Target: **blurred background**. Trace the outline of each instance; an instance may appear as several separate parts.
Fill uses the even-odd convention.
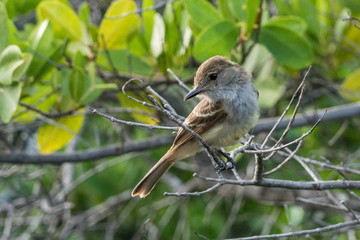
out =
[[[196,196],[179,197],[163,196],[164,192],[193,192],[205,190],[215,184],[193,176],[194,172],[210,177],[217,176],[205,152],[176,164],[162,179],[151,194],[145,199],[131,198],[131,190],[150,168],[168,149],[174,136],[171,130],[152,129],[112,122],[104,117],[92,113],[92,109],[124,121],[164,126],[178,126],[160,112],[129,99],[121,90],[128,80],[134,78],[143,80],[128,84],[126,93],[137,99],[150,103],[146,86],[150,86],[169,102],[180,115],[187,116],[198,101],[182,102],[186,91],[177,82],[169,69],[191,89],[197,66],[213,55],[222,55],[240,64],[253,74],[253,81],[260,94],[261,120],[265,121],[281,115],[310,66],[303,98],[297,115],[308,119],[307,123],[291,128],[285,139],[285,143],[294,140],[310,129],[315,120],[308,116],[328,108],[334,110],[334,119],[323,122],[305,139],[297,152],[306,167],[293,158],[269,178],[298,181],[320,180],[360,180],[360,117],[360,2],[356,0],[273,0],[170,0],[166,1],[144,0],[90,0],[86,1],[74,0],[0,0],[0,183],[0,239],[222,239],[291,232],[322,227],[354,220],[354,216],[360,211],[359,192],[354,189],[311,191],[248,186],[224,185],[214,191]],[[298,239],[360,239],[359,224],[326,232],[298,237]],[[239,154],[236,158],[236,168],[243,179],[252,179],[254,164],[253,154]],[[284,156],[275,155],[265,162],[265,171],[271,170],[284,160]],[[255,141],[261,143],[269,129],[254,128]],[[281,128],[272,135],[277,140],[282,133]],[[224,177],[232,177],[230,171],[224,171]],[[296,109],[292,104],[288,116]]]

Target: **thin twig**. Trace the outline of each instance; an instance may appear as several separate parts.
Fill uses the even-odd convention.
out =
[[[273,145],[273,147],[277,147],[278,146],[282,143],[286,136],[289,131],[290,131],[292,123],[294,122],[296,115],[300,106],[301,101],[303,96],[305,85],[306,84],[303,84],[300,90],[300,92],[297,103],[290,119],[286,128],[283,132],[281,136],[277,142]],[[267,160],[270,159],[275,153],[276,155],[276,151],[275,151],[271,153],[263,160]]]
[[[40,114],[41,115],[45,117],[53,119],[62,117],[71,115],[75,113],[75,112],[81,108],[81,106],[75,108],[65,112],[57,113],[50,113],[44,112],[36,108],[21,101],[19,101],[19,105],[24,107],[29,110],[33,111]]]
[[[100,112],[95,109],[90,108],[91,111],[95,114],[99,115],[108,119],[112,122],[115,122],[125,124],[131,126],[143,127],[144,128],[153,129],[168,130],[177,131],[178,129],[178,127],[159,126],[158,125],[148,124],[139,123],[135,122],[127,121],[119,119],[116,118]]]
[[[168,72],[172,75],[179,85],[187,91],[188,91],[192,90],[184,84],[184,82],[179,79],[172,70],[168,68],[167,71]]]
[[[167,196],[174,196],[178,197],[183,196],[200,196],[206,193],[208,193],[214,191],[222,185],[221,183],[218,183],[203,191],[197,192],[180,192],[182,193],[177,192],[173,193],[165,192],[164,195]]]
[[[277,166],[274,168],[264,173],[263,176],[267,176],[277,171],[283,166],[291,159],[300,148],[302,144],[302,141],[300,141],[297,146],[295,150],[291,152],[287,158]]]
[[[286,144],[284,144],[278,147],[272,147],[268,149],[251,150],[247,150],[245,149],[241,152],[248,153],[258,154],[261,153],[268,153],[273,151],[277,151],[298,143],[311,134],[318,124],[320,123],[322,119],[325,115],[323,115],[312,127],[311,129],[306,132],[300,137]]]
[[[338,229],[352,226],[357,225],[359,224],[358,220],[354,220],[354,221],[343,222],[341,223],[330,225],[324,227],[320,227],[315,229],[298,231],[297,232],[293,232],[278,234],[264,235],[248,237],[240,238],[236,238],[226,239],[229,240],[252,240],[269,239],[273,239],[289,237],[301,236],[313,234],[319,234],[323,232],[330,231]]]
[[[303,87],[308,74],[311,69],[311,65],[306,72],[301,83],[300,84],[293,94],[287,106],[281,115],[278,119],[271,130],[266,137],[261,146],[262,149],[267,143],[269,139],[278,126],[285,115],[289,110],[291,105],[295,98],[297,94]],[[290,119],[288,124],[287,125],[289,126],[291,119]]]
[[[356,214],[353,209],[351,209],[348,205],[345,200],[341,200],[340,203],[347,208],[350,213],[351,213],[355,220],[356,219],[360,224],[360,220],[356,215]]]

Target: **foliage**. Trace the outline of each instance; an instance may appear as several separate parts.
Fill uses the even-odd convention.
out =
[[[358,0],[336,1],[308,0],[281,1],[245,0],[176,0],[154,5],[157,1],[144,0],[141,7],[133,0],[116,0],[104,8],[106,12],[98,25],[92,22],[93,10],[86,1],[76,9],[69,0],[38,0],[34,1],[2,0],[0,6],[0,151],[11,155],[12,151],[47,154],[66,153],[140,140],[165,133],[159,130],[152,130],[129,126],[113,124],[84,110],[90,106],[102,109],[121,119],[151,124],[171,124],[159,112],[128,99],[120,90],[129,78],[139,78],[155,88],[184,116],[193,107],[179,101],[184,95],[166,69],[170,69],[189,84],[199,64],[211,56],[222,55],[240,63],[254,75],[255,84],[259,91],[263,118],[275,116],[282,112],[302,76],[302,69],[314,65],[301,109],[306,110],[335,106],[348,101],[359,102],[360,90],[360,30],[344,19],[348,12],[354,17],[360,17]],[[143,234],[152,239],[194,239],[194,232],[213,238],[235,237],[284,232],[317,227],[319,221],[333,224],[348,218],[344,212],[330,213],[297,205],[292,201],[289,205],[269,195],[270,206],[261,203],[262,194],[255,196],[256,188],[253,194],[236,186],[225,186],[220,190],[200,197],[182,198],[163,197],[162,193],[167,190],[176,192],[184,185],[192,190],[204,189],[204,183],[192,177],[194,162],[180,164],[173,169],[167,181],[181,184],[159,184],[154,193],[144,200],[127,199],[121,202],[124,193],[133,187],[150,166],[165,153],[166,148],[157,148],[134,154],[127,154],[103,160],[109,164],[91,162],[74,164],[68,173],[58,166],[24,166],[18,168],[15,175],[1,177],[0,194],[5,202],[12,198],[30,199],[49,194],[57,196],[53,205],[72,202],[71,214],[78,216],[106,201],[111,196],[118,196],[119,203],[96,220],[86,219],[86,230],[76,225],[69,229],[60,221],[47,228],[46,221],[40,222],[31,230],[18,227],[9,234],[14,238],[31,231],[34,236],[79,239],[83,235],[90,239],[103,238],[108,225],[115,223],[114,234],[116,239],[140,238]],[[350,129],[359,129],[359,117],[341,123],[335,122],[320,127],[304,143],[299,153],[306,157],[329,159],[334,164],[357,166],[359,133]],[[291,161],[284,171],[276,173],[279,178],[299,178],[299,164]],[[81,182],[61,197],[57,192],[62,188],[65,175]],[[143,85],[130,85],[129,95],[149,102]],[[327,180],[342,179],[336,170],[320,169],[318,178]],[[242,155],[239,170],[246,175],[252,167],[252,160]],[[309,128],[290,131],[288,139],[295,139]],[[26,219],[45,210],[40,204]],[[340,140],[333,138],[340,129],[344,129]],[[32,21],[19,21],[32,14],[36,16]],[[266,168],[273,168],[278,162],[268,162]],[[338,231],[339,239],[346,239],[346,235]],[[4,171],[13,169],[11,164],[4,166]],[[320,239],[329,239],[325,233]],[[188,187],[195,182],[197,187]],[[87,172],[90,176],[82,178]],[[360,237],[357,231],[354,236]]]

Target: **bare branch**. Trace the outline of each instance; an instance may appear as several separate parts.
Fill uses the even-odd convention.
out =
[[[122,144],[116,144],[105,147],[98,148],[81,151],[76,151],[72,153],[56,153],[48,155],[36,154],[19,153],[15,152],[10,154],[6,154],[0,153],[0,162],[4,163],[19,164],[59,164],[67,162],[72,162],[72,163],[97,160],[103,158],[114,156],[118,156],[124,154],[132,152],[138,152],[160,147],[168,145],[173,141],[174,137],[173,135],[159,135],[161,136],[152,137],[145,140],[137,141],[132,141]]]
[[[350,221],[327,226],[309,230],[305,230],[294,232],[285,233],[279,234],[264,235],[248,237],[240,238],[236,238],[226,239],[229,240],[252,240],[269,239],[273,239],[289,237],[301,236],[313,234],[319,234],[323,232],[344,228],[352,226],[359,224],[358,220],[353,220],[355,221]]]
[[[297,146],[295,150],[291,152],[292,153],[288,155],[286,159],[277,166],[274,168],[268,171],[263,174],[265,176],[267,176],[277,171],[289,161],[295,154],[300,148],[302,144],[302,141],[300,141]]]
[[[173,76],[179,85],[187,91],[188,91],[192,90],[184,84],[184,82],[179,79],[172,70],[168,68],[167,71],[168,72]]]
[[[19,105],[24,107],[29,110],[33,111],[40,114],[41,115],[45,117],[55,119],[53,118],[58,118],[66,116],[71,115],[81,108],[81,106],[78,107],[65,112],[57,113],[47,113],[40,110],[36,108],[21,101],[19,101]]]
[[[108,119],[112,122],[115,122],[128,125],[130,126],[134,126],[146,128],[151,129],[170,130],[175,131],[179,129],[176,127],[161,126],[150,124],[137,123],[135,122],[127,121],[115,118],[106,114],[100,112],[95,109],[91,108],[89,109],[95,114],[99,115]]]
[[[300,84],[293,94],[287,106],[281,115],[273,126],[271,130],[266,137],[261,146],[261,148],[265,148],[264,147],[273,133],[279,125],[281,121],[289,110],[291,105],[295,98],[298,92],[301,91],[301,92],[297,105],[297,109],[299,104],[300,103],[304,88],[305,81],[310,70],[311,70],[311,65],[306,72],[301,83]],[[297,110],[296,110],[294,115],[293,113],[289,120],[290,121],[288,121],[286,129],[289,129],[294,120]],[[283,135],[285,138],[285,136],[288,131],[289,130],[285,131]],[[280,139],[279,142],[281,142]]]

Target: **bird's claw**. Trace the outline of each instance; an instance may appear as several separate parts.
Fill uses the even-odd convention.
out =
[[[218,162],[220,163],[216,163],[218,164],[215,168],[215,170],[219,173],[227,169],[227,168],[226,164],[222,161]]]
[[[225,165],[225,169],[230,169],[234,168],[235,164],[235,160],[234,162],[233,158],[231,158],[229,154],[221,150],[218,150],[219,153],[224,156],[227,160],[226,164]]]

